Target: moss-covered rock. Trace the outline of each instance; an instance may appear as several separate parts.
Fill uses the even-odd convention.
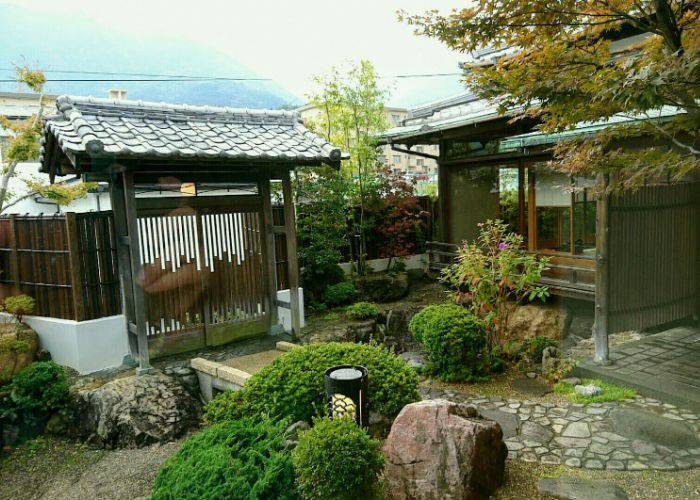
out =
[[[401,272],[396,274],[384,273],[373,274],[356,278],[356,286],[362,299],[371,302],[390,302],[398,300],[406,296],[409,289],[409,281],[407,272]]]

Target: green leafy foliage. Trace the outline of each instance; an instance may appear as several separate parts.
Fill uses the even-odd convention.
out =
[[[277,358],[273,363],[251,377],[241,390],[224,392],[208,404],[205,419],[210,423],[247,416],[262,415],[310,422],[313,416],[323,414],[324,371],[330,367],[343,364],[362,365],[369,370],[368,409],[388,417],[394,417],[405,405],[418,400],[418,377],[402,358],[379,346],[371,344],[339,343],[324,343],[301,346]]]
[[[323,301],[329,306],[334,307],[350,303],[357,297],[358,293],[354,284],[348,281],[344,281],[327,287],[323,296]]]
[[[299,246],[299,264],[302,269],[301,282],[309,303],[322,301],[324,292],[328,286],[341,282],[345,279],[343,270],[337,264],[342,261],[342,249],[348,245],[348,224],[346,218],[346,212],[349,201],[350,180],[334,170],[328,168],[320,170],[300,170],[295,177],[296,196],[299,202],[299,212],[296,220],[297,234]]]
[[[151,498],[155,500],[176,499],[284,499],[289,500],[298,498],[296,490],[291,453],[285,449],[285,434],[286,422],[259,421],[247,419],[222,422],[207,428],[187,440],[176,454],[165,462],[156,479]]]
[[[380,309],[376,304],[369,302],[358,302],[347,307],[346,312],[347,317],[352,320],[359,320],[376,319],[380,313]]]
[[[423,343],[428,353],[428,359],[427,370],[443,380],[450,381],[456,381],[475,380],[487,373],[489,360],[485,350],[486,344],[486,333],[483,322],[466,308],[452,304],[431,305],[422,310],[413,317],[409,325],[409,329],[416,339]]]
[[[293,453],[293,461],[300,495],[304,498],[319,500],[340,500],[369,499],[377,497],[379,476],[384,466],[384,458],[379,449],[380,443],[369,436],[365,430],[357,426],[352,419],[345,418],[327,419],[329,418],[315,419],[313,428],[301,435],[299,442]]]
[[[62,410],[67,406],[69,398],[67,378],[63,367],[52,361],[32,363],[14,376],[12,382],[11,398],[19,410],[23,412],[33,412],[47,415],[51,412]]]
[[[508,320],[519,303],[537,299],[544,300],[549,294],[547,287],[536,285],[543,271],[547,269],[548,259],[529,254],[524,249],[522,236],[508,231],[507,225],[499,220],[488,220],[479,224],[480,232],[477,240],[471,243],[465,242],[458,250],[458,255],[454,263],[443,270],[442,279],[453,288],[452,297],[456,303],[466,305],[471,308],[474,314],[484,319],[488,333],[489,348],[504,344],[508,330]]]
[[[599,387],[603,390],[602,394],[594,396],[586,396],[575,393],[575,386],[561,382],[555,384],[553,388],[555,393],[565,395],[574,402],[583,404],[608,402],[617,401],[622,401],[629,398],[633,398],[638,394],[632,389],[618,386],[595,379],[582,379],[582,385],[595,385]]]
[[[680,181],[700,168],[699,135],[700,109],[697,105],[700,94],[700,31],[696,5],[683,0],[638,1],[632,0],[565,0],[554,2],[534,2],[522,0],[485,0],[444,15],[435,10],[416,16],[401,14],[421,34],[439,39],[451,48],[469,53],[484,47],[522,48],[510,51],[493,64],[468,64],[464,66],[467,83],[479,96],[499,103],[501,112],[537,118],[546,133],[570,129],[583,122],[602,122],[617,114],[643,120],[631,125],[612,125],[603,133],[561,142],[556,148],[554,165],[558,170],[575,175],[588,175],[598,172],[614,174],[615,180],[608,189],[635,189],[652,180]],[[662,120],[657,117],[664,106],[676,107],[682,112]],[[623,47],[615,41],[626,34],[646,34]],[[641,136],[653,139],[641,147],[627,147]]]
[[[527,340],[527,346],[526,353],[529,358],[534,362],[540,362],[542,358],[543,352],[547,347],[558,347],[558,343],[556,340],[546,337],[536,336],[532,338]]]
[[[27,295],[17,295],[5,298],[2,306],[2,310],[12,315],[17,323],[22,323],[23,316],[30,314],[33,312],[35,305],[35,300],[31,297]]]

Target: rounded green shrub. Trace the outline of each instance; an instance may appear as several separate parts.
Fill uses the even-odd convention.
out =
[[[271,364],[252,376],[241,390],[224,392],[207,404],[206,421],[213,422],[250,416],[261,415],[311,422],[312,417],[322,414],[323,410],[324,373],[327,368],[341,364],[362,365],[369,370],[367,408],[392,419],[405,405],[419,400],[417,375],[402,358],[378,345],[335,342],[300,346],[279,357]]]
[[[344,418],[329,419],[322,418],[315,420],[313,428],[301,435],[298,445],[293,452],[293,464],[301,497],[317,500],[371,499],[377,496],[379,476],[384,466],[384,458],[379,449],[379,441],[372,439],[365,430],[356,425],[352,419]]]
[[[347,304],[356,299],[358,293],[354,284],[348,281],[344,281],[327,287],[323,295],[323,302],[329,306],[333,307]]]
[[[467,381],[476,379],[484,375],[488,367],[488,356],[484,353],[486,345],[486,330],[483,322],[464,307],[452,304],[431,305],[422,310],[413,317],[409,325],[409,329],[416,339],[423,343],[428,353],[427,371],[446,381]]]
[[[25,413],[30,412],[41,414],[46,414],[64,409],[67,405],[69,400],[69,395],[67,378],[63,367],[52,361],[46,361],[32,363],[15,375],[12,380],[11,397],[18,410]]]
[[[347,307],[346,312],[347,317],[352,320],[359,320],[376,319],[380,313],[380,309],[376,304],[369,302],[358,302]]]
[[[298,499],[291,454],[285,447],[285,437],[286,422],[257,421],[249,419],[222,422],[207,428],[187,440],[176,454],[165,462],[156,479],[152,493],[152,500],[169,499],[263,499]]]

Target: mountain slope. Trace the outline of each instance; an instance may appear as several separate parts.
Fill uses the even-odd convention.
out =
[[[71,70],[178,75],[240,77],[253,78],[260,77],[227,55],[176,37],[163,37],[147,36],[131,37],[115,32],[109,32],[80,17],[51,15],[7,5],[0,5],[0,79],[13,78],[12,63],[25,64],[45,70]],[[46,89],[48,93],[105,96],[110,88],[127,88],[129,98],[180,103],[257,108],[277,108],[298,103],[299,99],[274,82],[241,82],[219,81],[177,82],[49,82]],[[52,71],[47,73],[48,78],[139,78],[125,75],[113,76],[60,73]],[[0,91],[20,91],[15,83],[0,83]]]

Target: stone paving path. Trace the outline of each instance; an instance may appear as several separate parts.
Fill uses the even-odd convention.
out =
[[[700,415],[649,398],[639,397],[622,402],[584,404],[566,403],[557,404],[495,397],[484,398],[433,388],[421,388],[423,399],[445,398],[449,400],[474,404],[485,417],[498,421],[503,429],[505,441],[509,450],[509,457],[531,462],[554,465],[562,464],[577,468],[638,471],[650,469],[661,470],[683,470],[700,466]]]

